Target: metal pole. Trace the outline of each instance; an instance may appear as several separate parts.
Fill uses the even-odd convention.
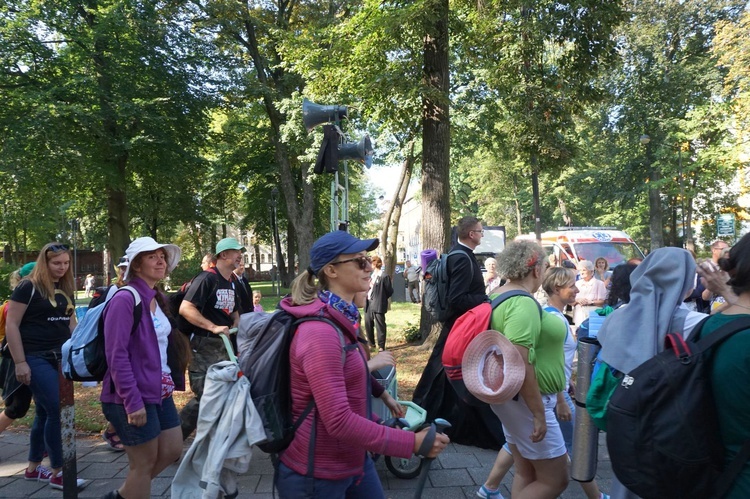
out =
[[[61,430],[63,457],[63,499],[77,499],[78,495],[77,482],[77,474],[76,451],[74,395],[73,382],[63,377],[61,366],[58,366]]]
[[[331,199],[330,222],[330,231],[334,231],[338,229],[337,216],[338,209],[337,205],[338,177],[337,171],[334,175],[334,179],[331,184]]]
[[[685,205],[684,182],[682,167],[681,156],[682,143],[680,142],[678,152],[678,165],[679,171],[680,191],[681,207],[682,229],[683,233],[682,242],[682,246],[686,248],[686,236],[687,230],[685,224]]]
[[[75,289],[74,290],[74,298],[77,298],[78,287],[77,272],[77,245],[76,241],[77,223],[77,219],[72,219],[71,222],[73,245],[73,269]]]

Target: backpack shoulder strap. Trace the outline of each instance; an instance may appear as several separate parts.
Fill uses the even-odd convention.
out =
[[[705,351],[722,342],[729,337],[736,333],[750,328],[750,317],[745,316],[736,319],[722,326],[715,331],[697,341],[696,346],[698,352]],[[708,318],[706,318],[698,324],[689,338],[694,341],[698,336]]]
[[[473,278],[473,274],[474,270],[471,260],[470,255],[464,251],[459,249],[455,249],[455,250],[449,252],[446,256],[446,272],[447,274],[448,257],[453,256],[451,255],[459,254],[463,255],[470,260],[471,278]]]
[[[716,490],[714,490],[712,497],[718,499],[723,498],[733,484],[737,476],[742,470],[745,464],[750,458],[750,440],[746,440],[738,453],[729,464],[725,468],[722,473],[716,481]]]
[[[543,311],[541,306],[534,298],[531,294],[525,291],[521,290],[510,290],[502,293],[491,301],[491,306],[492,310],[508,299],[517,296],[526,296],[532,299],[537,306],[539,310],[539,314],[541,319]]]
[[[126,285],[116,290],[112,297],[118,292],[122,290],[128,290],[133,296],[135,301],[134,314],[134,321],[133,326],[131,330],[131,336],[135,331],[142,318],[143,308],[141,298],[138,292],[135,288]],[[103,316],[101,319],[103,320]]]

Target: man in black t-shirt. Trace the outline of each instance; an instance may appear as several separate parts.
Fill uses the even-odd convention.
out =
[[[190,384],[194,397],[185,406],[180,413],[183,437],[186,438],[196,429],[200,402],[203,391],[206,373],[210,365],[229,358],[220,334],[229,335],[229,329],[238,326],[239,317],[233,271],[241,263],[243,248],[234,237],[220,240],[216,247],[216,265],[195,277],[187,291],[179,310],[180,315],[195,327],[190,340],[192,351],[192,356],[188,369]]]

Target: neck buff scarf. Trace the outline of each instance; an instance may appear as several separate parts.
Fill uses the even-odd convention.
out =
[[[319,292],[319,299],[334,309],[340,312],[355,325],[359,325],[359,310],[355,305],[344,300],[330,291],[327,290]]]

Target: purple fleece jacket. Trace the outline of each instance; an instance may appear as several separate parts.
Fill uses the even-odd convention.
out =
[[[147,404],[161,404],[161,359],[149,305],[156,295],[157,291],[148,287],[144,280],[136,277],[127,284],[136,289],[140,295],[142,306],[142,313],[139,325],[131,335],[134,317],[135,299],[129,291],[117,292],[107,305],[103,313],[106,354],[108,369],[103,380],[100,401],[108,403],[123,404],[128,415],[142,408]],[[184,373],[172,372],[176,390],[184,390]],[[113,382],[115,390],[111,390]]]
[[[317,426],[313,473],[315,478],[336,480],[359,475],[363,471],[365,451],[406,458],[412,455],[415,439],[414,433],[382,426],[369,419],[367,413],[367,385],[370,379],[365,358],[360,347],[348,351],[342,364],[342,348],[338,334],[326,323],[312,321],[301,324],[296,332],[290,348],[292,399],[292,412],[295,419],[301,414],[311,398],[315,399]],[[279,305],[295,317],[319,316],[328,318],[339,325],[348,344],[358,344],[355,326],[340,313],[318,299],[308,305],[294,306],[288,296]],[[281,461],[293,471],[305,475],[308,469],[308,448],[313,418],[309,414],[295,434],[294,440],[281,456]]]

